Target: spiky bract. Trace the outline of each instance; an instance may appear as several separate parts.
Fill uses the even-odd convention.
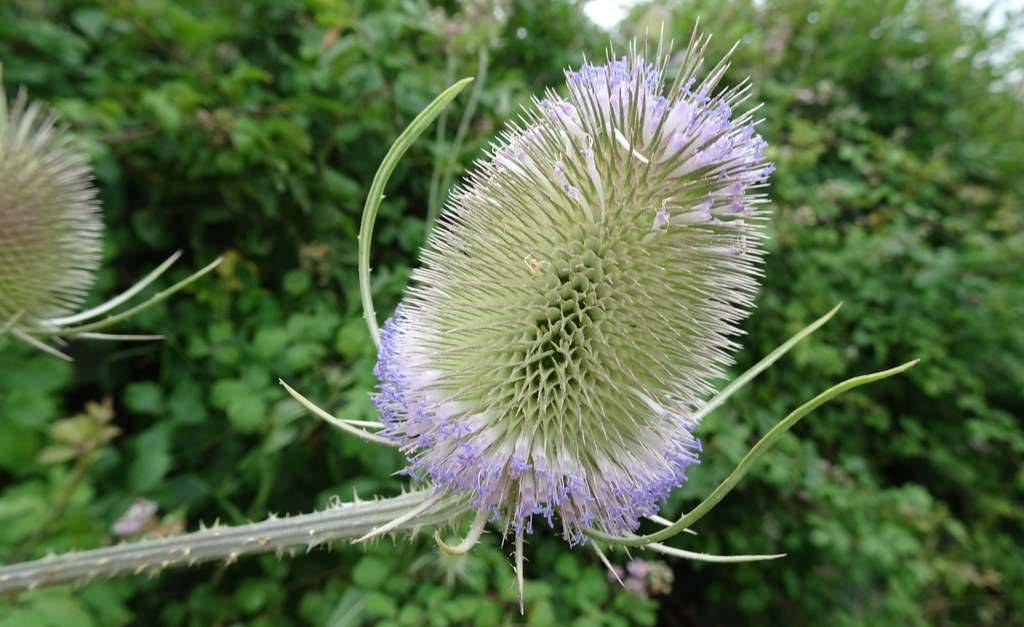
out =
[[[400,308],[384,328],[377,372],[382,381],[376,398],[388,435],[402,444],[412,472],[447,490],[462,494],[519,534],[531,530],[531,516],[558,517],[565,538],[580,542],[585,526],[617,534],[636,529],[640,516],[652,514],[699,454],[691,413],[714,388],[710,382],[721,374],[758,286],[763,194],[757,192],[771,172],[751,112],[732,116],[749,91],[747,84],[716,91],[726,67],[723,61],[697,82],[707,38],[696,36],[681,56],[679,73],[668,89],[662,82],[669,55],[660,52],[650,64],[634,49],[629,56],[567,72],[567,96],[550,93],[507,130],[487,160],[476,165],[464,187],[456,191],[422,252],[422,262]]]
[[[71,313],[84,299],[93,282],[100,259],[102,222],[87,158],[74,148],[69,137],[57,124],[57,115],[39,102],[29,103],[24,90],[10,103],[0,87],[0,324],[16,315],[26,322]]]

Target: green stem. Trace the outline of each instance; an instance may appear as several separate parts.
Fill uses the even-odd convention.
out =
[[[442,172],[442,177],[440,185],[436,192],[437,196],[436,201],[428,205],[427,228],[427,234],[431,230],[439,214],[443,199],[448,193],[452,180],[456,162],[460,154],[480,98],[487,74],[489,55],[489,49],[484,46],[479,49],[478,56],[477,79],[472,90],[453,142],[448,154],[448,159]]]
[[[430,216],[438,215],[440,198],[439,189],[445,159],[442,150],[442,146],[446,132],[449,109],[444,108],[438,119],[435,137],[434,156],[431,177],[428,194],[428,209],[427,213],[428,219],[428,229],[431,223]],[[445,84],[450,84],[454,81],[456,66],[456,58],[452,51],[451,44],[446,49],[446,67]]]
[[[90,467],[94,456],[90,452],[82,455],[77,459],[70,478],[65,485],[58,500],[45,520],[38,526],[33,534],[14,554],[10,560],[19,561],[30,555],[38,544],[47,534],[55,523],[61,519],[69,506],[74,494]]]

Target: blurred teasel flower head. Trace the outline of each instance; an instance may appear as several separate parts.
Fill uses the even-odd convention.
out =
[[[93,282],[100,261],[102,222],[91,170],[87,158],[73,146],[71,139],[60,125],[56,113],[40,102],[30,102],[23,90],[10,102],[0,86],[0,325],[7,318],[18,316],[28,321],[69,314],[84,300]]]
[[[668,79],[669,53],[661,48],[650,62],[635,44],[627,55],[566,72],[566,93],[549,92],[508,128],[451,199],[426,244],[403,303],[383,328],[376,374],[382,380],[375,398],[388,436],[401,445],[410,463],[405,472],[430,481],[442,492],[466,495],[470,505],[521,539],[538,515],[572,543],[582,542],[587,527],[610,533],[631,533],[684,478],[701,451],[693,415],[721,377],[758,287],[766,181],[772,171],[753,111],[736,111],[750,93],[749,83],[719,89],[727,61],[701,73],[708,36],[695,34]]]

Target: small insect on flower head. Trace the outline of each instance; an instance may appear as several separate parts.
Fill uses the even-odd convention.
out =
[[[74,148],[69,137],[58,124],[57,115],[39,102],[29,103],[24,90],[10,103],[0,87],[0,326],[13,315],[29,321],[71,313],[84,299],[93,282],[100,261],[102,221],[87,158]]]
[[[583,540],[586,527],[613,533],[632,532],[684,478],[700,451],[692,413],[714,389],[711,380],[721,376],[758,286],[765,181],[771,172],[752,112],[735,113],[750,91],[748,83],[717,90],[726,62],[698,78],[708,37],[696,35],[682,55],[674,81],[664,81],[669,55],[660,51],[650,63],[634,45],[628,55],[567,72],[567,94],[550,92],[504,132],[488,158],[474,167],[463,187],[455,192],[422,251],[422,263],[399,309],[385,325],[376,373],[382,382],[375,397],[388,435],[402,445],[410,463],[408,471],[451,493],[467,495],[469,502],[520,537],[539,515],[574,544]]]

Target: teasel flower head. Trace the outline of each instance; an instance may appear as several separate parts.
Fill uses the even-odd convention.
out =
[[[10,103],[0,87],[0,323],[15,315],[28,322],[71,313],[84,300],[93,282],[100,261],[102,225],[97,196],[87,158],[72,145],[71,139],[59,125],[57,114],[40,102],[29,102],[24,90]]]
[[[521,539],[539,516],[573,543],[582,542],[586,528],[619,534],[633,531],[685,477],[701,450],[692,417],[724,371],[758,287],[765,183],[772,170],[752,111],[736,112],[750,92],[748,83],[720,90],[726,61],[700,75],[708,37],[696,35],[680,56],[680,70],[666,81],[669,54],[661,50],[648,62],[635,44],[627,55],[566,72],[566,93],[550,92],[504,131],[486,159],[476,164],[432,231],[402,304],[383,328],[376,374],[382,380],[375,398],[388,436],[400,444],[408,459],[407,473],[430,481],[441,491],[467,495],[470,504]]]

